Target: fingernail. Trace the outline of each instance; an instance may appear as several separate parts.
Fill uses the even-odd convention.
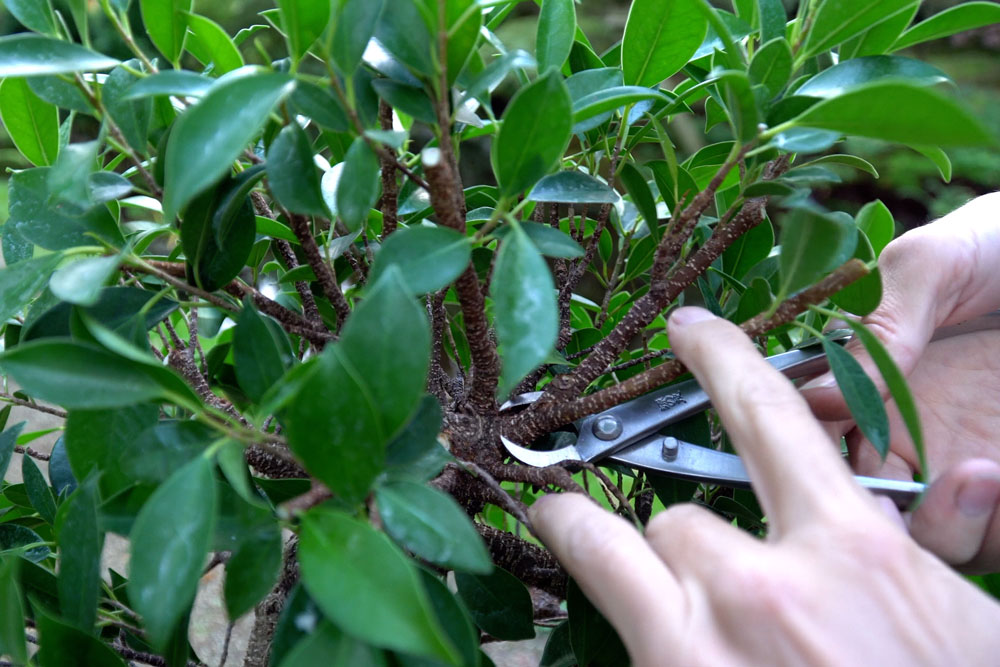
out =
[[[993,477],[980,477],[967,481],[960,489],[957,495],[956,503],[960,511],[969,518],[980,518],[992,512],[1000,499],[1000,479]]]
[[[709,311],[705,309],[696,307],[683,307],[674,311],[668,321],[675,326],[684,326],[708,320],[715,319],[715,316]]]
[[[811,380],[800,387],[801,390],[806,391],[814,389],[833,387],[836,383],[835,379],[831,373],[826,373],[812,380]]]

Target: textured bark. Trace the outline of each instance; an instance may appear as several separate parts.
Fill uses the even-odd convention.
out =
[[[323,257],[309,227],[307,218],[294,214],[285,215],[290,223],[292,230],[299,242],[323,292],[335,310],[337,317],[338,332],[351,311],[332,269]]]
[[[283,556],[283,568],[278,582],[269,594],[255,608],[255,621],[251,632],[243,667],[268,667],[272,642],[275,629],[289,592],[299,578],[299,571],[297,559],[297,539],[293,537],[286,543]]]
[[[378,152],[381,168],[381,179],[382,187],[381,210],[383,216],[382,233],[383,240],[396,230],[398,221],[398,187],[396,179],[396,162],[388,152]],[[383,100],[379,101],[379,123],[382,130],[391,131],[393,127],[393,108]]]

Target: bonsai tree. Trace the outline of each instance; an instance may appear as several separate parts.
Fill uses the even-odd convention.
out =
[[[521,3],[505,0],[280,0],[232,36],[187,0],[100,0],[100,16],[73,0],[62,13],[45,0],[3,0],[27,32],[0,38],[0,119],[30,168],[11,173],[0,287],[8,402],[60,415],[66,424],[42,475],[22,422],[0,433],[0,474],[21,451],[24,484],[4,484],[0,493],[0,650],[5,664],[184,664],[192,659],[186,630],[199,579],[207,568],[225,567],[225,609],[232,620],[257,609],[246,664],[491,664],[478,647],[486,639],[522,639],[551,627],[544,664],[621,664],[627,660],[612,631],[532,534],[523,509],[542,493],[581,490],[642,526],[662,506],[693,499],[761,534],[766,529],[752,493],[666,480],[628,469],[573,462],[538,469],[512,461],[500,441],[557,446],[567,425],[681,377],[665,334],[665,313],[680,303],[699,303],[738,323],[770,353],[821,335],[831,316],[870,312],[881,296],[875,258],[894,234],[893,216],[876,200],[853,215],[827,210],[811,198],[811,187],[835,180],[840,167],[877,172],[867,161],[838,151],[845,136],[872,137],[908,146],[950,173],[943,146],[994,144],[994,139],[958,102],[944,72],[895,52],[921,42],[1000,20],[1000,6],[965,3],[914,24],[920,0],[811,0],[789,16],[780,0],[736,0],[725,10],[699,0],[634,0],[621,41],[599,54],[577,24],[573,0],[542,0],[534,54],[506,47],[496,31]],[[831,357],[861,424],[884,454],[886,421],[872,383],[851,358]],[[100,577],[102,543],[109,531],[131,539],[129,570]],[[679,424],[672,432],[707,446],[728,446],[710,415]],[[905,388],[884,353],[881,364],[919,445],[919,426]],[[705,147],[690,155],[675,147],[677,125],[704,122]],[[128,59],[106,56],[90,47],[97,28],[115,32]],[[499,410],[506,398],[530,390],[542,396],[520,413]],[[515,91],[501,113],[497,89]]]

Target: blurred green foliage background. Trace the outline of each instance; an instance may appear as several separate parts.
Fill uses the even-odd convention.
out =
[[[955,172],[950,183],[945,183],[932,163],[912,150],[875,141],[855,139],[849,149],[869,158],[881,172],[879,180],[858,171],[844,169],[841,183],[815,190],[815,198],[835,209],[854,211],[870,200],[881,198],[893,212],[898,223],[907,229],[941,216],[979,194],[996,190],[1000,184],[1000,152],[986,148],[949,149]],[[960,98],[1000,137],[1000,24],[922,45],[911,54],[942,69],[956,81]],[[579,24],[599,51],[612,47],[622,36],[630,0],[578,0]],[[196,0],[199,12],[215,19],[232,34],[251,24],[267,24],[257,13],[274,5],[268,0]],[[498,33],[509,48],[522,48],[533,53],[538,5],[530,0],[524,0]],[[703,133],[703,119],[689,116],[676,119],[670,129],[681,154],[692,154],[703,145],[726,137]],[[106,22],[95,0],[89,0],[94,49],[123,59],[130,55]],[[7,218],[6,171],[28,166],[14,149],[5,133],[0,134],[0,223]],[[279,38],[272,29],[259,32],[243,50],[248,63],[262,63],[266,53],[281,54]],[[924,0],[917,21],[956,4],[958,0]],[[0,35],[19,31],[23,28],[0,6]],[[142,26],[137,2],[131,3],[132,26]],[[64,0],[54,0],[55,7],[68,16]],[[715,5],[731,10],[728,0],[714,0]],[[798,2],[785,0],[790,13]],[[87,132],[86,126],[78,123],[79,132]],[[155,49],[147,43],[147,53],[155,53]],[[497,91],[498,96],[509,94],[502,88]]]

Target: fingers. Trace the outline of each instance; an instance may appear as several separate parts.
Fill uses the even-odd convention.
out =
[[[647,526],[646,539],[673,572],[680,578],[688,577],[707,582],[716,579],[731,566],[735,555],[739,554],[740,559],[753,558],[755,553],[763,552],[763,543],[734,528],[710,510],[691,503],[683,503],[671,506],[654,517]]]
[[[780,532],[786,528],[814,522],[818,515],[849,514],[854,508],[845,509],[844,505],[851,497],[866,502],[870,512],[874,507],[853,482],[846,466],[795,387],[763,359],[746,336],[734,325],[699,308],[680,308],[672,315],[668,325],[673,348],[711,398],[736,448],[742,457],[766,512]]]
[[[932,484],[921,504],[911,517],[909,528],[911,534],[917,542],[951,564],[974,569],[994,571],[1000,564],[1000,513],[996,510],[1000,502],[1000,464],[987,459],[970,459],[959,464],[947,471]]]
[[[529,516],[538,535],[578,583],[587,596],[617,630],[630,651],[645,645],[651,638],[676,637],[676,630],[683,619],[685,603],[677,580],[643,537],[629,524],[599,507],[582,494],[548,494],[530,506]]]

